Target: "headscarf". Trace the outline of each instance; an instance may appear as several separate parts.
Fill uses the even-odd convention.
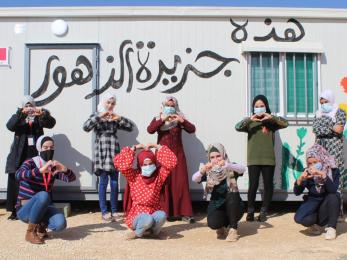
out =
[[[175,97],[171,96],[167,96],[163,102],[162,103],[161,109],[161,113],[163,113],[167,102],[171,100],[174,102],[174,107],[176,111],[176,114],[183,118],[184,118],[184,115],[180,110],[177,99]],[[164,125],[160,127],[160,130],[165,131],[166,131],[177,126],[177,122],[175,121],[171,122],[169,121],[165,121]]]
[[[330,155],[326,149],[325,150],[323,146],[316,144],[307,150],[306,155],[306,160],[310,158],[314,158],[318,159],[321,163],[322,165],[322,169],[321,171],[325,172],[330,179],[333,180],[332,174],[332,170],[333,168],[337,168],[336,162],[334,156]],[[321,187],[324,183],[322,178],[314,176],[314,181],[316,185],[316,189],[319,193],[321,191]]]
[[[137,156],[137,166],[140,172],[141,170],[142,165],[143,167],[144,162],[146,159],[150,159],[152,162],[153,163],[157,165],[156,157],[154,153],[150,150],[142,150]],[[155,172],[149,177],[146,177],[142,176],[142,180],[147,184],[149,184],[153,182],[157,177],[158,167]]]
[[[42,147],[45,142],[48,141],[52,141],[54,145],[54,141],[52,137],[47,135],[42,135],[37,139],[36,144],[36,148],[39,154],[42,150]],[[45,163],[45,162],[39,155],[37,156],[32,158],[35,163],[36,167],[38,168],[42,167],[41,163]]]
[[[26,104],[30,103],[34,108],[36,105],[33,97],[29,95],[27,95],[23,97],[21,101],[21,108],[24,108]]]
[[[254,114],[254,109],[255,103],[259,100],[261,100],[265,105],[266,109],[266,113],[271,114],[271,111],[269,105],[268,98],[267,100],[266,96],[262,95],[256,95],[258,96],[254,97],[252,104],[252,114]]]
[[[234,172],[225,167],[214,166],[211,170],[206,173],[207,180],[206,183],[205,195],[213,190],[213,187],[219,184],[224,180],[227,179],[227,184],[230,192],[231,191],[236,191],[238,190]],[[207,151],[207,155],[209,162],[210,160],[210,153],[218,151],[220,154],[222,158],[226,163],[230,163],[228,156],[225,149],[223,145],[219,143],[213,143],[208,146]]]
[[[321,93],[320,98],[322,98],[326,100],[331,104],[333,108],[330,112],[326,113],[320,108],[316,113],[316,117],[319,118],[323,116],[331,117],[330,118],[334,121],[332,122],[336,122],[336,114],[339,108],[338,109],[338,105],[335,101],[335,96],[333,92],[329,89],[325,90]]]
[[[116,95],[114,93],[110,92],[106,92],[103,96],[97,107],[97,111],[100,113],[106,112],[105,105],[105,104],[108,100],[113,99],[116,101],[117,99],[116,100]]]

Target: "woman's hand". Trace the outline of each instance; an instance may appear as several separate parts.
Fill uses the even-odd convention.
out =
[[[35,116],[41,116],[43,113],[43,109],[41,108],[35,108],[34,113]]]
[[[343,134],[342,133],[344,129],[345,128],[341,125],[336,124],[335,126],[334,124],[333,131],[339,134]]]
[[[59,172],[65,172],[67,171],[67,167],[63,165],[63,164],[58,161],[54,160],[53,163],[52,170],[54,175]]]
[[[260,120],[259,115],[255,114],[253,115],[249,118],[253,121],[257,122],[261,121],[261,118]]]
[[[160,147],[160,145],[155,143],[149,143],[145,146],[145,150],[149,150],[151,148],[159,149]]]
[[[169,120],[170,115],[169,115],[162,113],[160,115],[161,120],[165,122],[165,121]]]
[[[271,114],[267,113],[264,113],[262,114],[263,118],[262,116],[261,121],[268,120],[272,118],[273,116]]]
[[[217,163],[219,167],[221,167],[225,166],[225,160],[222,160]]]
[[[143,144],[136,144],[138,145],[134,145],[130,148],[134,151],[135,151],[139,149],[145,149],[146,146]]]
[[[105,112],[103,112],[98,115],[102,118],[108,119],[106,118],[109,116],[109,112],[107,111]]]
[[[183,117],[180,116],[176,114],[174,114],[173,116],[172,114],[173,121],[176,121],[180,123],[183,123],[184,121]]]
[[[298,181],[296,181],[298,185],[301,185],[304,180],[305,182],[305,180],[313,178],[313,175],[307,170],[309,169],[305,169],[305,170],[297,180]]]
[[[203,165],[200,171],[201,174],[205,174],[210,170],[211,170],[213,166],[211,162],[206,163],[204,166]]]
[[[120,119],[122,117],[118,115],[119,114],[113,113],[112,113],[111,117],[111,121],[116,121]]]
[[[49,170],[53,167],[54,163],[52,160],[49,160],[48,162],[39,169],[40,173],[45,173],[49,171],[51,171]]]

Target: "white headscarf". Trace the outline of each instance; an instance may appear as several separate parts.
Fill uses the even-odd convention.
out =
[[[34,98],[32,96],[28,95],[27,95],[23,97],[21,101],[21,108],[24,108],[27,103],[30,103],[33,107],[37,106],[35,104]]]
[[[326,99],[331,104],[333,108],[330,112],[326,113],[321,108],[317,111],[316,116],[318,118],[325,116],[329,117],[334,121],[332,122],[336,122],[336,114],[339,108],[338,109],[338,105],[335,101],[335,97],[333,92],[329,89],[325,90],[321,93],[320,98]]]
[[[103,96],[97,107],[97,111],[100,113],[106,112],[105,105],[106,101],[111,100],[109,99],[114,99],[116,102],[116,95],[114,93],[110,92],[106,92]]]
[[[176,111],[176,114],[183,118],[185,118],[183,113],[180,110],[177,99],[175,97],[171,96],[167,96],[163,102],[162,101],[161,109],[161,113],[164,113],[164,109],[166,105],[167,102],[171,100],[174,102],[174,107]],[[168,130],[177,126],[177,122],[176,121],[172,122],[168,121],[165,121],[165,124],[161,126],[160,130],[164,131]],[[160,116],[159,117],[160,119]]]
[[[42,150],[42,146],[41,141],[42,143],[43,138],[48,137],[53,139],[53,137],[48,135],[42,135],[37,139],[36,144],[36,148],[39,154]],[[39,155],[37,156],[36,156],[32,158],[35,163],[35,164],[37,168],[41,168],[42,166],[42,164],[46,163]]]

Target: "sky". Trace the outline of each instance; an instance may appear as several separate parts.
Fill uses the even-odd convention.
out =
[[[36,7],[43,6],[41,7],[64,6],[218,6],[241,7],[287,7],[310,8],[347,8],[347,0],[228,0],[185,0],[187,1],[179,0],[107,0],[0,0],[0,7]]]

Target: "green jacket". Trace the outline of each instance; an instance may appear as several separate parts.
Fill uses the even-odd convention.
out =
[[[275,159],[274,144],[274,135],[275,131],[288,127],[288,121],[281,117],[274,116],[270,119],[259,122],[253,121],[248,117],[236,124],[235,129],[240,132],[244,132],[248,133],[247,152],[247,165],[276,165]],[[268,131],[267,133],[263,133],[263,127],[267,127]]]

